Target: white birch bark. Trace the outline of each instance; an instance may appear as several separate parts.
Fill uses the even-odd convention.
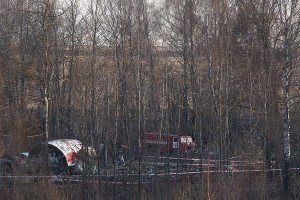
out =
[[[290,148],[291,150],[290,143],[290,138],[289,117],[289,111],[288,100],[289,96],[288,87],[288,69],[290,62],[290,56],[288,39],[290,30],[293,12],[293,0],[291,0],[290,3],[290,11],[289,16],[286,17],[286,21],[284,26],[283,37],[283,50],[282,71],[282,88],[283,108],[283,146],[284,160],[285,162],[289,162],[290,158]]]
[[[284,16],[283,37],[282,35],[283,43],[283,49],[282,72],[282,89],[283,111],[283,155],[283,166],[282,170],[283,180],[283,195],[286,200],[289,195],[290,187],[289,174],[288,170],[290,162],[291,148],[290,143],[290,139],[289,116],[289,109],[288,100],[289,96],[288,83],[288,71],[290,64],[291,52],[288,50],[290,49],[289,38],[293,14],[293,9],[294,7],[293,0],[288,1],[290,2],[283,2],[282,7],[282,12],[286,15]],[[289,10],[289,13],[286,11]]]

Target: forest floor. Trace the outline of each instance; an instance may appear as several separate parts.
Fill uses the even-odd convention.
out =
[[[83,181],[73,182],[66,182],[62,184],[54,184],[50,179],[39,179],[35,183],[27,184],[16,184],[8,186],[2,186],[0,190],[0,199],[50,199],[58,199],[120,199],[128,200],[137,199],[227,199],[282,199],[282,182],[279,173],[248,172],[240,173],[222,173],[189,174],[178,176],[153,176],[141,179],[140,181],[138,177],[128,177],[122,180],[104,179],[95,177],[91,178],[87,178]],[[300,199],[300,185],[298,184],[300,180],[300,174],[299,171],[292,173],[290,191],[291,199]]]
[[[12,181],[9,185],[2,185],[0,192],[0,199],[90,199],[122,199],[126,200],[137,199],[282,199],[282,182],[280,169],[275,169],[263,170],[262,162],[254,160],[249,161],[243,157],[229,158],[225,165],[218,160],[207,158],[200,159],[188,156],[184,157],[168,157],[144,156],[139,162],[139,160],[121,165],[114,165],[110,163],[105,167],[100,167],[100,173],[96,175],[52,176],[32,176],[21,184],[20,181]],[[290,171],[290,195],[291,199],[300,199],[300,172],[299,168],[292,168]],[[17,177],[11,177],[15,180]],[[20,178],[25,179],[26,176]]]

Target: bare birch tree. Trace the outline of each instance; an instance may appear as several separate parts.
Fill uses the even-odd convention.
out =
[[[41,2],[39,1],[31,1],[32,6],[28,8],[27,13],[31,31],[36,43],[34,55],[35,57],[35,71],[36,73],[34,78],[39,89],[41,103],[42,127],[42,133],[43,137],[42,142],[45,146],[44,158],[48,161],[48,143],[50,136],[49,130],[50,108],[50,96],[54,70],[58,65],[59,61],[58,44],[58,23],[57,16],[58,14],[56,9],[57,3],[55,0],[46,0]],[[46,165],[49,162],[45,162]]]
[[[299,51],[298,43],[299,33],[299,1],[287,0],[278,2],[277,7],[278,11],[278,19],[279,37],[277,38],[279,41],[282,55],[281,59],[282,67],[282,104],[283,126],[283,164],[282,168],[283,174],[283,194],[285,199],[289,198],[290,194],[290,179],[289,170],[291,154],[291,150],[290,127],[291,123],[290,118],[290,112],[291,106],[290,96],[292,89],[290,82],[295,66],[294,61],[298,51]]]

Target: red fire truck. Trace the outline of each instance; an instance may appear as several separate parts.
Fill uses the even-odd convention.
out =
[[[143,148],[146,149],[151,148],[155,149],[159,147],[160,149],[160,153],[167,153],[167,152],[171,153],[175,150],[179,150],[183,151],[192,150],[195,148],[195,144],[193,141],[191,136],[182,135],[176,134],[170,134],[150,133],[145,133],[143,141]]]

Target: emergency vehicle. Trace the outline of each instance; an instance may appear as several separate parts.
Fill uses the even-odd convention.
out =
[[[175,150],[179,150],[184,151],[192,150],[195,148],[195,144],[193,141],[191,136],[175,134],[170,134],[150,133],[145,133],[144,138],[142,144],[144,149],[155,149],[159,147],[160,153],[167,153],[167,152],[171,153]]]

